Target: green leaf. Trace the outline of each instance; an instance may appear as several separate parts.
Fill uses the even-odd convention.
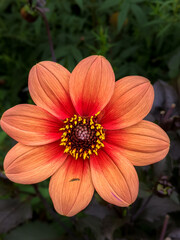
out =
[[[0,132],[0,143],[1,145],[4,141],[7,135],[5,132],[1,131]]]
[[[1,0],[0,3],[0,12],[4,12],[4,11],[8,6],[9,5],[11,4],[11,0]]]
[[[31,206],[24,202],[21,202],[17,199],[0,199],[0,233],[5,233],[22,223],[28,219],[30,219],[32,216]]]
[[[100,12],[107,11],[109,8],[117,6],[120,4],[120,0],[112,0],[114,1],[110,0],[107,0],[102,3],[104,4],[101,4],[98,10],[102,11]]]
[[[12,192],[17,190],[13,184],[9,181],[7,179],[3,179],[1,176],[0,183],[0,198],[2,199],[6,199],[11,197],[9,196],[13,193]],[[3,174],[2,170],[1,172],[0,170],[1,174]]]
[[[42,23],[42,19],[43,18],[39,17],[34,24],[34,27],[36,35],[38,35],[38,34],[41,30],[42,26],[43,28]]]
[[[70,55],[68,55],[67,58],[67,62],[68,70],[71,71],[73,70],[76,64],[75,63],[74,58]]]
[[[128,14],[130,8],[130,4],[129,1],[124,1],[121,7],[122,10],[120,12],[118,16],[117,29],[118,32],[120,32],[122,28]]]
[[[83,57],[80,51],[77,47],[71,46],[70,48],[70,52],[71,52],[74,58],[77,62],[81,61]]]
[[[124,60],[125,59],[126,59],[134,54],[138,48],[138,46],[133,46],[131,47],[130,47],[122,51],[120,55],[120,58]]]
[[[45,223],[38,221],[34,222],[31,222],[23,225],[10,232],[9,235],[8,233],[4,239],[5,240],[16,240],[14,239],[23,240],[55,240],[59,239],[59,234],[57,231],[57,227],[56,229],[54,225],[47,224],[49,223]]]
[[[97,238],[95,239],[100,239],[101,234],[102,235],[101,231],[102,225],[102,221],[98,218],[94,216],[90,215],[87,215],[87,216],[80,218],[78,222],[78,227],[81,231],[87,228],[89,228],[92,232]]]
[[[68,55],[69,51],[69,46],[68,45],[63,47],[61,46],[57,47],[55,50],[55,54],[57,58],[57,59],[61,59],[59,58],[64,57]]]
[[[171,24],[170,23],[165,26],[158,32],[157,37],[162,37],[162,36],[167,34],[168,30],[171,28]]]
[[[102,232],[103,238],[100,239],[113,239],[113,235],[115,230],[122,227],[124,223],[125,224],[127,220],[126,218],[123,219],[116,216],[107,216],[103,219],[102,223],[103,221]]]
[[[145,1],[146,0],[130,0],[131,3],[141,3]]]
[[[7,90],[1,89],[0,90],[0,99],[1,101],[6,97],[8,93]]]
[[[180,211],[180,205],[175,202],[169,198],[162,198],[155,196],[153,196],[141,215],[143,219],[145,219],[151,222],[152,222],[159,219],[160,217],[164,216],[168,213],[179,211]]]
[[[139,182],[139,192],[138,197],[141,198],[146,198],[150,196],[151,192],[149,188],[147,187],[149,186],[145,186],[147,185],[143,182]]]
[[[109,209],[105,206],[99,203],[95,197],[94,197],[89,205],[85,210],[84,212],[88,215],[91,215],[96,217],[102,220],[103,219],[107,216],[109,216],[111,212],[110,209]]]
[[[179,204],[180,202],[178,198],[178,193],[174,191],[173,192],[170,196],[170,200],[171,198],[175,203]]]
[[[76,3],[83,12],[84,9],[84,5],[83,0],[75,0]]]
[[[131,4],[131,10],[137,20],[139,25],[143,25],[147,23],[146,13],[145,15],[144,10],[144,9],[140,7],[136,4]]]
[[[145,26],[149,26],[154,27],[153,25],[157,26],[158,24],[162,23],[162,20],[158,18],[158,19],[153,20],[146,23]]]
[[[170,171],[172,171],[170,167],[169,165],[168,167],[169,160],[166,156],[163,160],[154,164],[153,165],[153,169],[154,177],[159,178],[163,175],[168,175],[168,171],[172,172]]]
[[[178,76],[180,67],[180,49],[176,49],[176,51],[169,61],[168,65],[169,69],[169,76],[172,78],[174,78]]]

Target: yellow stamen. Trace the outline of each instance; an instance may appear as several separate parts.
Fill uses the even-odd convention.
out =
[[[96,149],[100,149],[102,147],[100,145],[96,144]]]
[[[104,135],[100,135],[102,136],[99,136],[100,141],[101,140],[105,140],[105,136]]]
[[[66,144],[67,143],[63,142],[59,144],[62,146],[66,146]]]
[[[97,155],[98,155],[97,150],[93,150],[93,152]]]
[[[87,154],[85,150],[83,154],[83,159],[85,160],[88,154]]]
[[[65,118],[67,119],[63,122],[66,123],[70,120],[67,118]]]
[[[82,121],[82,117],[78,117],[78,121]]]
[[[63,138],[62,137],[61,142],[67,142],[68,140],[68,138]]]
[[[101,125],[99,124],[97,124],[95,125],[97,130],[100,129],[101,129]]]
[[[75,158],[76,159],[81,158],[85,160],[86,159],[90,159],[91,154],[95,154],[98,155],[98,150],[102,147],[104,147],[103,141],[105,138],[105,133],[103,127],[97,121],[97,116],[101,113],[99,112],[89,118],[87,117],[83,117],[76,115],[70,118],[66,118],[64,121],[64,126],[58,130],[63,131],[60,140],[61,140],[60,145],[65,147],[64,152],[69,154]]]
[[[96,132],[96,136],[100,136],[101,135],[100,132]]]
[[[96,113],[95,116],[95,117],[99,115],[100,113],[100,111]]]
[[[97,143],[101,145],[101,142],[98,138]]]
[[[92,152],[89,148],[88,153],[90,156],[92,153]]]
[[[93,125],[94,123],[91,117],[90,119],[90,125]]]
[[[72,154],[75,154],[76,152],[76,148],[72,150]]]
[[[64,151],[64,153],[68,153],[71,148],[72,147],[66,147]]]
[[[58,130],[62,131],[66,129],[65,128],[61,128]]]

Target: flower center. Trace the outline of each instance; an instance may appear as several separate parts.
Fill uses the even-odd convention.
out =
[[[89,117],[83,117],[75,115],[73,117],[65,119],[63,128],[58,129],[63,132],[60,145],[65,146],[65,148],[64,152],[70,154],[76,159],[80,157],[84,159],[89,158],[94,152],[97,156],[98,155],[97,151],[102,147],[104,147],[103,141],[105,138],[105,133],[103,127],[98,123],[97,122],[97,115],[101,112],[99,112],[93,116]]]

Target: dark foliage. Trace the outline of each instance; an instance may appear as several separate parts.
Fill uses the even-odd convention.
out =
[[[150,166],[137,168],[140,182],[140,190],[138,198],[135,203],[128,208],[119,208],[106,203],[95,194],[93,200],[87,209],[72,218],[68,218],[58,215],[53,211],[48,191],[48,180],[41,183],[36,186],[14,184],[5,178],[3,174],[3,160],[7,151],[16,143],[0,130],[0,240],[56,240],[60,239],[105,240],[156,240],[169,239],[180,240],[180,104],[180,4],[178,0],[91,0],[63,0],[59,1],[41,0],[32,1],[20,0],[0,0],[0,113],[17,104],[31,102],[27,87],[28,72],[33,65],[42,60],[51,60],[51,53],[48,42],[48,38],[42,15],[45,14],[50,28],[57,62],[63,65],[71,71],[80,60],[92,54],[102,54],[112,63],[117,79],[129,75],[142,75],[151,80],[154,85],[155,99],[153,107],[147,119],[160,125],[168,134],[171,140],[171,148],[167,157],[160,162]]]

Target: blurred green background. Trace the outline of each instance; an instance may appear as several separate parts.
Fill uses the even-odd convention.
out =
[[[180,75],[180,0],[174,0],[68,0],[39,0],[35,1],[15,0],[0,0],[0,115],[9,108],[20,103],[32,103],[27,89],[28,73],[32,66],[41,60],[51,60],[51,56],[45,24],[42,17],[36,9],[37,5],[46,16],[50,27],[55,54],[57,61],[71,71],[80,60],[90,55],[97,54],[105,56],[111,63],[116,75],[116,80],[127,75],[141,75],[148,78],[155,86],[156,99],[153,109],[148,118],[163,127],[168,133],[171,139],[171,151],[165,160],[152,166],[137,168],[140,180],[140,193],[137,201],[130,208],[118,208],[106,203],[95,194],[93,201],[88,209],[71,219],[57,215],[57,222],[48,212],[32,186],[17,185],[0,176],[0,240],[39,240],[70,239],[127,240],[131,239],[136,240],[160,239],[161,231],[166,214],[170,216],[166,230],[165,236],[171,239],[180,239],[180,207],[179,203],[180,197],[180,126],[179,111]],[[3,174],[3,160],[7,152],[15,143],[4,132],[0,130],[0,169]],[[38,185],[42,195],[52,207],[48,192],[48,180]],[[162,121],[162,110],[169,114]],[[176,107],[172,108],[174,102]]]

